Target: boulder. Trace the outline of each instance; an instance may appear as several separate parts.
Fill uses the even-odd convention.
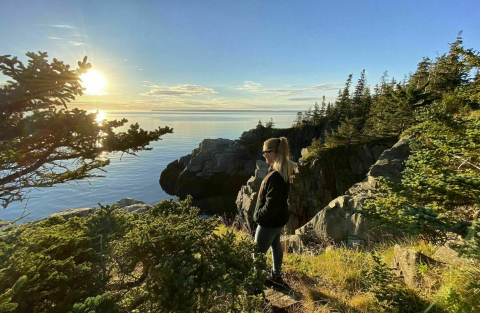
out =
[[[66,220],[73,217],[85,217],[99,209],[95,207],[88,207],[90,208],[85,208],[69,209],[58,212],[46,217],[39,220],[40,221],[44,220],[50,217],[59,216],[63,217]]]
[[[335,198],[325,207],[318,212],[314,217],[303,226],[296,230],[294,234],[312,234],[319,238],[332,238],[335,242],[348,241],[349,237],[355,237],[355,240],[361,240],[365,242],[372,239],[378,239],[379,234],[370,231],[374,224],[354,212],[362,206],[365,200],[374,196],[377,184],[376,178],[380,176],[387,177],[394,182],[400,182],[404,162],[408,156],[409,151],[408,146],[408,138],[402,138],[390,149],[384,151],[370,169],[365,179],[360,183],[355,184],[347,190],[345,195],[342,195]],[[363,155],[366,159],[379,153],[380,148],[374,147],[370,149],[363,148]],[[290,202],[290,207],[292,211],[292,205]]]
[[[473,260],[466,258],[464,258],[460,257],[458,252],[453,249],[447,245],[446,245],[439,247],[436,252],[432,255],[432,258],[438,261],[449,264],[456,265],[463,265],[467,264]]]
[[[123,208],[137,204],[145,204],[145,202],[138,200],[136,200],[132,198],[126,197],[128,198],[123,198],[120,200],[116,202],[120,206],[118,207]]]
[[[123,207],[122,209],[129,213],[143,213],[152,208],[152,206],[144,203],[140,204],[135,204]]]
[[[301,234],[297,235],[291,235],[284,238],[284,243],[288,248],[286,249],[290,252],[291,252],[299,254],[303,254],[307,252],[308,248],[307,249],[307,244],[309,240],[308,236]]]
[[[318,213],[313,219],[303,226],[295,231],[295,234],[299,235],[304,234],[313,234],[318,238],[331,238],[336,242],[346,241],[349,237],[353,236],[361,240],[369,240],[369,231],[371,227],[359,214],[354,213],[355,209],[359,208],[361,202],[350,196],[345,195],[337,198],[330,202],[328,206]]]
[[[266,176],[269,165],[265,162],[257,160],[256,167],[254,175],[247,181],[247,185],[242,186],[238,194],[235,202],[236,206],[237,212],[242,220],[249,231],[253,233],[255,226],[253,220],[253,215],[256,205],[258,194],[259,189],[264,177]]]
[[[399,276],[403,277],[406,285],[411,288],[415,288],[419,287],[420,283],[420,278],[418,274],[418,264],[430,264],[433,260],[419,252],[411,249],[401,247],[400,245],[395,245],[394,250],[394,255],[392,267],[394,272]]]
[[[381,155],[382,152],[393,145],[391,138],[382,143],[366,144],[348,147],[340,147],[333,149],[324,155],[319,159],[312,158],[300,159],[298,169],[294,176],[289,196],[289,206],[291,213],[291,218],[287,226],[287,232],[292,234],[296,230],[312,220],[313,217],[324,209],[331,201],[347,192],[352,185],[365,178],[370,169]],[[352,201],[362,202],[355,194]],[[348,238],[347,234],[344,238]]]

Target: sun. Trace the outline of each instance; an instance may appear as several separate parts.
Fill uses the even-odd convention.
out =
[[[82,85],[85,89],[86,87],[85,93],[91,95],[103,95],[108,94],[102,90],[106,87],[107,83],[106,79],[105,78],[101,73],[97,71],[90,70],[86,73],[81,75],[80,78],[82,81]]]

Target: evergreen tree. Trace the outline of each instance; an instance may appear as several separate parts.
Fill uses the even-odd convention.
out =
[[[322,101],[322,102],[320,110],[320,115],[322,118],[326,116],[326,102],[325,98],[326,99],[324,95],[323,94]]]
[[[362,117],[363,113],[363,104],[365,95],[365,91],[367,87],[366,85],[365,68],[361,73],[361,75],[358,81],[351,101],[352,109],[353,116],[358,117]]]
[[[308,107],[310,108],[304,113],[303,120],[308,123],[311,123],[312,121],[313,112],[312,111],[312,107]]]
[[[95,113],[90,113],[76,108],[69,110],[66,104],[83,94],[79,76],[90,68],[86,57],[78,64],[79,68],[71,71],[69,66],[55,59],[50,64],[47,53],[36,53],[27,52],[29,60],[27,67],[15,57],[0,56],[0,71],[11,79],[0,90],[0,199],[4,209],[13,201],[22,200],[30,188],[49,187],[59,183],[100,176],[91,172],[109,164],[109,159],[104,158],[105,152],[112,153],[119,152],[133,154],[139,151],[153,149],[146,147],[151,141],[159,140],[162,135],[173,132],[169,127],[159,128],[154,131],[143,131],[138,124],[132,125],[127,132],[114,132],[114,129],[127,123],[127,119],[97,122]]]
[[[350,117],[352,112],[351,108],[350,88],[353,74],[350,74],[347,80],[344,88],[343,91],[339,91],[339,96],[336,101],[335,106],[338,115],[339,121],[344,120],[348,117]]]
[[[273,128],[275,124],[273,120],[273,118],[271,118],[269,122],[268,120],[265,125],[265,128],[270,129],[272,129]]]
[[[256,124],[256,129],[261,129],[265,128],[263,124],[262,123],[261,119],[259,119],[257,126]]]
[[[302,112],[297,112],[297,114],[292,126],[293,127],[300,127],[302,124],[303,116]]]
[[[335,120],[335,111],[332,104],[329,101],[328,103],[325,112],[325,117],[328,121],[332,121]]]
[[[314,109],[312,112],[312,121],[313,125],[319,125],[321,121],[321,119],[320,108],[317,102],[315,102]]]

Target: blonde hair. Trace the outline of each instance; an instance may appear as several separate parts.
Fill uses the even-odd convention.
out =
[[[273,169],[279,172],[285,181],[288,182],[293,174],[294,173],[295,163],[289,160],[290,155],[288,142],[286,137],[281,137],[279,138],[271,138],[265,141],[264,144],[267,149],[275,150],[273,151],[278,154],[275,160],[274,159]]]

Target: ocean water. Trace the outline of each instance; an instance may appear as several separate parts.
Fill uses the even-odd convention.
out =
[[[243,132],[253,128],[257,125],[259,118],[264,123],[272,117],[275,123],[275,128],[285,128],[291,126],[295,117],[295,112],[198,112],[192,113],[182,112],[102,112],[103,117],[109,120],[126,118],[130,121],[118,131],[126,129],[130,124],[139,122],[141,128],[148,130],[153,130],[160,126],[168,126],[173,128],[173,133],[164,135],[161,140],[150,144],[153,150],[139,152],[138,156],[124,155],[120,160],[120,154],[110,155],[111,163],[105,169],[105,178],[96,178],[63,184],[48,188],[31,190],[28,201],[11,203],[6,209],[0,211],[0,218],[4,220],[14,220],[24,214],[30,214],[22,222],[41,218],[65,209],[97,206],[97,203],[106,204],[114,203],[122,198],[129,197],[143,201],[149,204],[154,204],[171,197],[163,191],[159,184],[159,175],[170,162],[190,153],[197,148],[203,139],[210,138],[238,139]]]

